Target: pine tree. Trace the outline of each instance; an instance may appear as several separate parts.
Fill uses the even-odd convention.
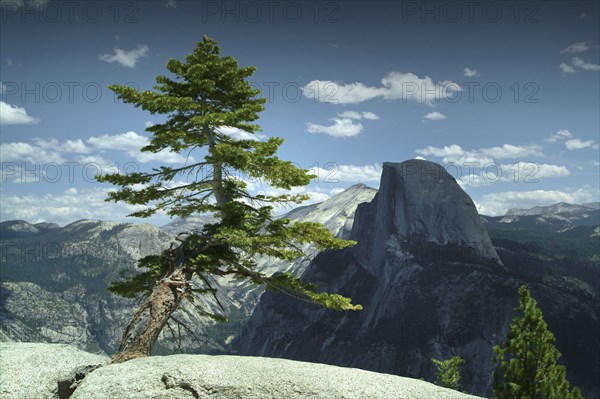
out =
[[[529,289],[523,284],[519,289],[520,305],[517,310],[523,314],[514,319],[504,347],[496,346],[494,360],[499,365],[494,373],[494,397],[501,399],[526,399],[578,399],[583,397],[579,389],[575,387],[570,391],[568,382],[566,378],[566,368],[556,363],[561,355],[554,345],[555,336],[549,331],[535,300],[531,297]]]
[[[453,358],[442,361],[432,358],[432,361],[437,367],[435,384],[444,387],[455,390],[459,390],[460,379],[459,366],[464,365],[464,360],[458,356],[453,357]]]
[[[166,150],[186,154],[191,161],[180,167],[162,166],[149,172],[102,175],[97,180],[118,185],[120,190],[109,193],[109,200],[145,206],[129,216],[149,217],[160,211],[172,216],[183,217],[200,213],[213,214],[216,222],[205,225],[201,231],[183,232],[177,236],[178,244],[161,253],[140,259],[139,266],[146,271],[112,284],[109,289],[114,293],[127,297],[144,296],[141,305],[127,325],[118,352],[112,359],[113,363],[148,355],[160,332],[185,299],[192,301],[199,294],[211,294],[219,304],[217,294],[211,283],[216,276],[231,276],[264,285],[270,290],[283,293],[336,310],[359,310],[363,308],[340,295],[318,292],[315,285],[304,282],[288,273],[269,276],[256,270],[256,258],[262,255],[290,261],[302,255],[301,244],[312,243],[319,249],[340,249],[356,243],[336,238],[322,225],[312,222],[295,222],[271,217],[274,205],[299,203],[309,198],[304,195],[254,195],[249,192],[244,179],[259,179],[275,188],[286,190],[308,184],[313,176],[309,172],[277,157],[276,153],[283,140],[274,136],[265,141],[254,139],[238,139],[224,133],[223,127],[239,129],[251,138],[261,128],[253,123],[264,108],[265,101],[246,79],[254,73],[255,67],[240,67],[234,57],[222,56],[218,43],[206,36],[184,60],[169,59],[166,67],[175,77],[157,76],[155,90],[138,91],[128,86],[116,85],[109,86],[122,100],[155,114],[167,114],[166,121],[146,128],[153,135],[142,151],[155,152]],[[224,316],[200,309],[203,315],[224,321]],[[187,179],[184,185],[174,183],[176,179]],[[199,154],[204,156],[198,161],[193,157]]]

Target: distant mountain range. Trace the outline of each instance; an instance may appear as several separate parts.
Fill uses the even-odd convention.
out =
[[[496,217],[482,216],[488,229],[507,229],[512,230],[539,229],[549,231],[565,231],[580,226],[598,226],[600,223],[600,202],[591,203],[580,205],[561,202],[556,204],[545,206],[538,206],[527,209],[511,209],[503,216]]]
[[[71,343],[83,349],[111,354],[116,351],[123,330],[136,307],[135,301],[115,296],[107,291],[109,284],[119,278],[121,272],[128,274],[137,272],[136,261],[143,256],[158,253],[169,246],[176,234],[200,228],[214,219],[203,215],[175,220],[160,228],[151,225],[109,222],[93,220],[81,220],[63,227],[48,223],[31,224],[21,220],[0,222],[0,247],[2,251],[0,267],[0,340]],[[251,314],[264,288],[249,283],[218,277],[213,284],[219,291],[219,298],[225,309],[224,313],[210,296],[203,297],[203,306],[214,312],[227,314],[230,320],[228,324],[217,323],[200,315],[193,306],[188,306],[176,314],[177,319],[193,328],[193,334],[174,325],[175,335],[166,327],[155,348],[155,353],[170,353],[176,348],[193,353],[220,353],[229,351],[228,344]],[[282,216],[295,220],[320,221],[338,236],[346,236],[351,228],[354,212],[358,204],[372,199],[377,190],[361,185],[356,185],[322,203],[299,207]],[[290,271],[299,276],[318,252],[311,246],[304,246],[307,257],[288,262],[266,258],[258,259],[258,269],[267,273]]]
[[[357,184],[321,203],[296,208],[282,216],[297,220],[321,222],[339,237],[356,239],[360,244],[346,251],[328,251],[319,255],[313,247],[305,246],[306,257],[289,262],[259,259],[258,268],[267,273],[288,271],[321,283],[322,288],[348,295],[366,307],[357,322],[354,314],[326,312],[270,293],[261,297],[264,288],[220,277],[214,281],[231,322],[218,324],[200,315],[191,304],[177,313],[177,318],[192,329],[164,328],[154,353],[171,353],[176,350],[193,353],[248,353],[297,358],[315,357],[310,360],[431,379],[433,371],[429,357],[445,358],[459,353],[468,362],[463,377],[466,389],[473,393],[489,392],[490,346],[502,340],[516,307],[518,283],[527,282],[544,310],[544,316],[555,333],[572,381],[581,386],[592,399],[600,397],[591,387],[590,376],[599,371],[596,360],[600,351],[598,337],[600,262],[600,203],[577,205],[563,203],[523,210],[511,210],[501,217],[479,216],[469,197],[457,186],[429,185],[402,177],[398,164],[385,164],[386,176],[378,190]],[[106,288],[123,273],[136,273],[136,259],[166,249],[177,233],[197,229],[213,219],[201,215],[173,221],[160,228],[150,225],[83,220],[61,227],[53,223],[0,222],[0,340],[71,343],[87,351],[111,354],[116,351],[123,329],[136,307],[136,302],[111,295]],[[207,296],[202,298],[203,306],[220,313],[218,305]],[[265,336],[264,323],[271,323]]]

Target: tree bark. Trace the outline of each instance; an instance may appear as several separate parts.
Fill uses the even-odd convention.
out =
[[[119,350],[111,359],[111,363],[121,363],[134,358],[149,356],[152,348],[160,333],[172,315],[178,308],[187,291],[191,286],[192,273],[184,268],[178,268],[167,277],[162,280],[156,285],[148,298],[138,309],[130,321],[122,338]]]
[[[134,358],[149,356],[152,348],[160,333],[172,315],[178,308],[187,292],[191,287],[192,271],[186,268],[184,262],[173,269],[175,269],[168,277],[164,278],[156,285],[148,298],[138,309],[130,321],[122,338],[119,350],[111,359],[111,363],[121,363]],[[223,186],[223,164],[216,161],[213,165],[213,192],[217,205],[223,210],[222,218],[227,219],[223,207],[228,201]],[[210,147],[214,147],[216,143],[214,135],[209,129],[203,130],[207,136]]]

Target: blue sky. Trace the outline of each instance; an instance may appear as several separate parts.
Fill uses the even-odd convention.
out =
[[[139,222],[124,216],[134,208],[102,201],[111,185],[94,182],[96,172],[147,170],[162,164],[181,165],[186,154],[138,152],[147,140],[146,126],[163,119],[116,100],[107,86],[116,82],[150,90],[156,75],[165,73],[168,58],[183,58],[205,34],[219,41],[224,55],[234,56],[241,65],[258,67],[251,80],[268,101],[259,121],[265,135],[285,138],[280,154],[305,168],[313,168],[320,178],[303,190],[317,203],[358,182],[377,187],[382,163],[420,157],[443,164],[475,201],[481,214],[498,215],[513,207],[528,207],[559,202],[584,203],[599,200],[600,19],[598,2],[550,1],[539,2],[281,1],[89,1],[1,0],[1,52],[1,220],[55,221],[61,225],[83,218]],[[161,226],[169,220],[161,215],[147,221]],[[256,182],[250,186],[255,192],[272,190]]]

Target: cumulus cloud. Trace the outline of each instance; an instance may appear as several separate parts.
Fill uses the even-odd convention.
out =
[[[404,102],[413,101],[430,105],[443,99],[452,97],[462,89],[457,83],[446,81],[435,82],[428,76],[421,78],[412,73],[390,72],[381,81],[382,87],[368,86],[360,82],[346,84],[328,80],[313,80],[303,87],[302,91],[305,97],[321,102],[340,104],[354,104],[374,99],[379,97],[388,100],[400,100]]]
[[[589,140],[583,141],[579,139],[571,139],[566,141],[565,142],[565,147],[569,150],[577,150],[581,149],[590,148],[590,147],[596,149],[598,148],[598,146],[593,140]]]
[[[382,171],[382,165],[378,163],[371,165],[359,165],[337,164],[333,163],[326,168],[315,168],[311,169],[311,173],[315,174],[319,180],[319,182],[326,183],[336,183],[340,182],[347,183],[374,182],[379,182]]]
[[[576,73],[576,70],[569,64],[565,63],[561,63],[559,66],[564,75]]]
[[[578,57],[574,57],[571,62],[572,62],[573,66],[588,71],[600,71],[600,64],[597,64],[589,63]]]
[[[65,161],[62,155],[66,153],[77,153],[82,154],[90,152],[81,139],[73,140],[67,140],[62,142],[54,138],[47,139],[35,138],[32,143],[20,142],[4,143],[0,144],[0,153],[3,161],[15,161],[35,163],[61,163]]]
[[[49,151],[39,146],[23,142],[14,142],[12,143],[4,143],[0,144],[0,154],[3,162],[14,161],[22,161],[34,163],[45,162],[50,162],[61,163],[65,161],[60,154],[54,151]]]
[[[344,118],[356,119],[358,120],[362,119],[373,120],[379,120],[380,118],[378,115],[372,112],[363,112],[349,111],[345,111],[343,112],[338,114],[339,117]]]
[[[479,76],[479,72],[475,69],[472,69],[468,67],[465,67],[463,71],[463,75],[466,77],[477,77]]]
[[[442,157],[446,158],[450,157],[454,158],[455,157],[460,157],[466,153],[461,146],[454,144],[441,148],[430,146],[423,149],[417,149],[415,152],[422,155],[432,155],[438,157]]]
[[[101,151],[106,150],[124,151],[131,157],[142,163],[155,161],[171,163],[185,163],[186,161],[194,161],[194,158],[191,156],[187,158],[177,153],[164,149],[158,152],[141,152],[141,148],[149,144],[149,139],[132,131],[129,131],[125,133],[113,135],[104,135],[96,137],[91,137],[86,141],[96,149]]]
[[[28,115],[24,108],[18,106],[14,106],[4,102],[5,101],[0,101],[0,125],[6,125],[29,124],[35,124],[39,122],[39,119]]]
[[[581,42],[577,42],[570,45],[560,51],[561,54],[566,53],[579,53],[587,51],[590,49],[591,43],[590,41],[583,41]]]
[[[557,133],[546,138],[545,137],[545,141],[552,143],[566,139],[570,138],[573,136],[571,132],[570,131],[565,129],[560,129],[562,130],[557,131]]]
[[[459,185],[464,188],[469,186],[474,187],[495,184],[500,182],[511,183],[526,183],[528,184],[539,183],[541,179],[566,177],[570,175],[568,168],[562,165],[544,164],[529,162],[518,162],[506,164],[492,162],[487,164],[482,164],[472,167],[457,165],[447,166],[449,171],[456,178]]]
[[[417,153],[425,156],[430,155],[443,158],[443,162],[472,162],[487,163],[493,161],[493,159],[501,159],[516,158],[528,156],[536,156],[541,157],[543,154],[539,145],[523,146],[519,146],[508,144],[500,146],[470,150],[465,150],[459,145],[454,144],[449,146],[445,146],[441,148],[437,147],[429,146],[425,148],[416,150]]]
[[[439,112],[435,111],[433,112],[427,113],[424,117],[425,119],[430,120],[441,120],[446,119],[446,116]]]
[[[363,125],[360,123],[354,123],[351,118],[331,118],[334,124],[327,126],[311,123],[307,123],[307,131],[314,134],[317,133],[321,133],[326,134],[333,137],[351,137],[358,136],[363,130]]]
[[[520,176],[525,175],[531,177],[535,174],[538,178],[545,177],[562,177],[570,175],[568,169],[563,166],[526,162],[502,163],[495,160],[512,159],[527,157],[544,157],[540,145],[522,146],[507,144],[500,146],[467,150],[456,144],[443,147],[429,146],[415,151],[417,154],[441,158],[442,164],[457,181],[462,186],[475,186],[491,184],[501,181],[507,182],[512,180],[515,173]]]
[[[112,189],[101,187],[80,189],[70,188],[56,194],[27,194],[23,195],[9,194],[3,194],[2,199],[1,216],[2,220],[21,219],[34,223],[47,221],[62,224],[67,224],[79,219],[124,220],[131,221],[131,218],[126,218],[127,214],[143,209],[142,205],[131,205],[120,202],[116,203],[103,201]]]
[[[532,156],[541,157],[543,156],[542,150],[541,146],[537,145],[525,146],[520,146],[508,144],[505,144],[499,147],[483,148],[479,150],[483,154],[497,159],[516,158]]]
[[[379,120],[379,116],[372,112],[345,111],[337,114],[337,117],[331,118],[329,120],[333,121],[333,124],[328,126],[317,124],[309,122],[306,124],[308,132],[315,134],[316,133],[322,133],[334,137],[353,137],[359,135],[363,130],[363,125],[360,123],[355,123],[354,120]]]
[[[362,83],[358,82],[347,84],[326,80],[314,80],[302,87],[302,91],[305,97],[312,99],[317,102],[321,102],[343,104],[354,104],[373,99],[384,95],[386,89],[366,86]]]
[[[452,98],[456,93],[463,90],[458,84],[451,81],[444,81],[435,83],[428,75],[423,78],[419,78],[416,74],[406,73],[391,72],[380,82],[386,87],[386,92],[384,98],[388,100],[399,100],[406,102],[411,100],[419,103],[423,103],[431,106],[434,102],[438,102],[446,98]]]
[[[99,55],[99,60],[110,63],[116,62],[121,65],[128,68],[134,68],[140,58],[148,56],[149,48],[145,45],[141,44],[136,47],[128,51],[115,47],[113,54],[105,54]]]
[[[238,128],[226,126],[220,126],[217,130],[221,133],[231,137],[237,140],[248,140],[259,141],[267,138],[267,136],[259,133],[251,133]]]

